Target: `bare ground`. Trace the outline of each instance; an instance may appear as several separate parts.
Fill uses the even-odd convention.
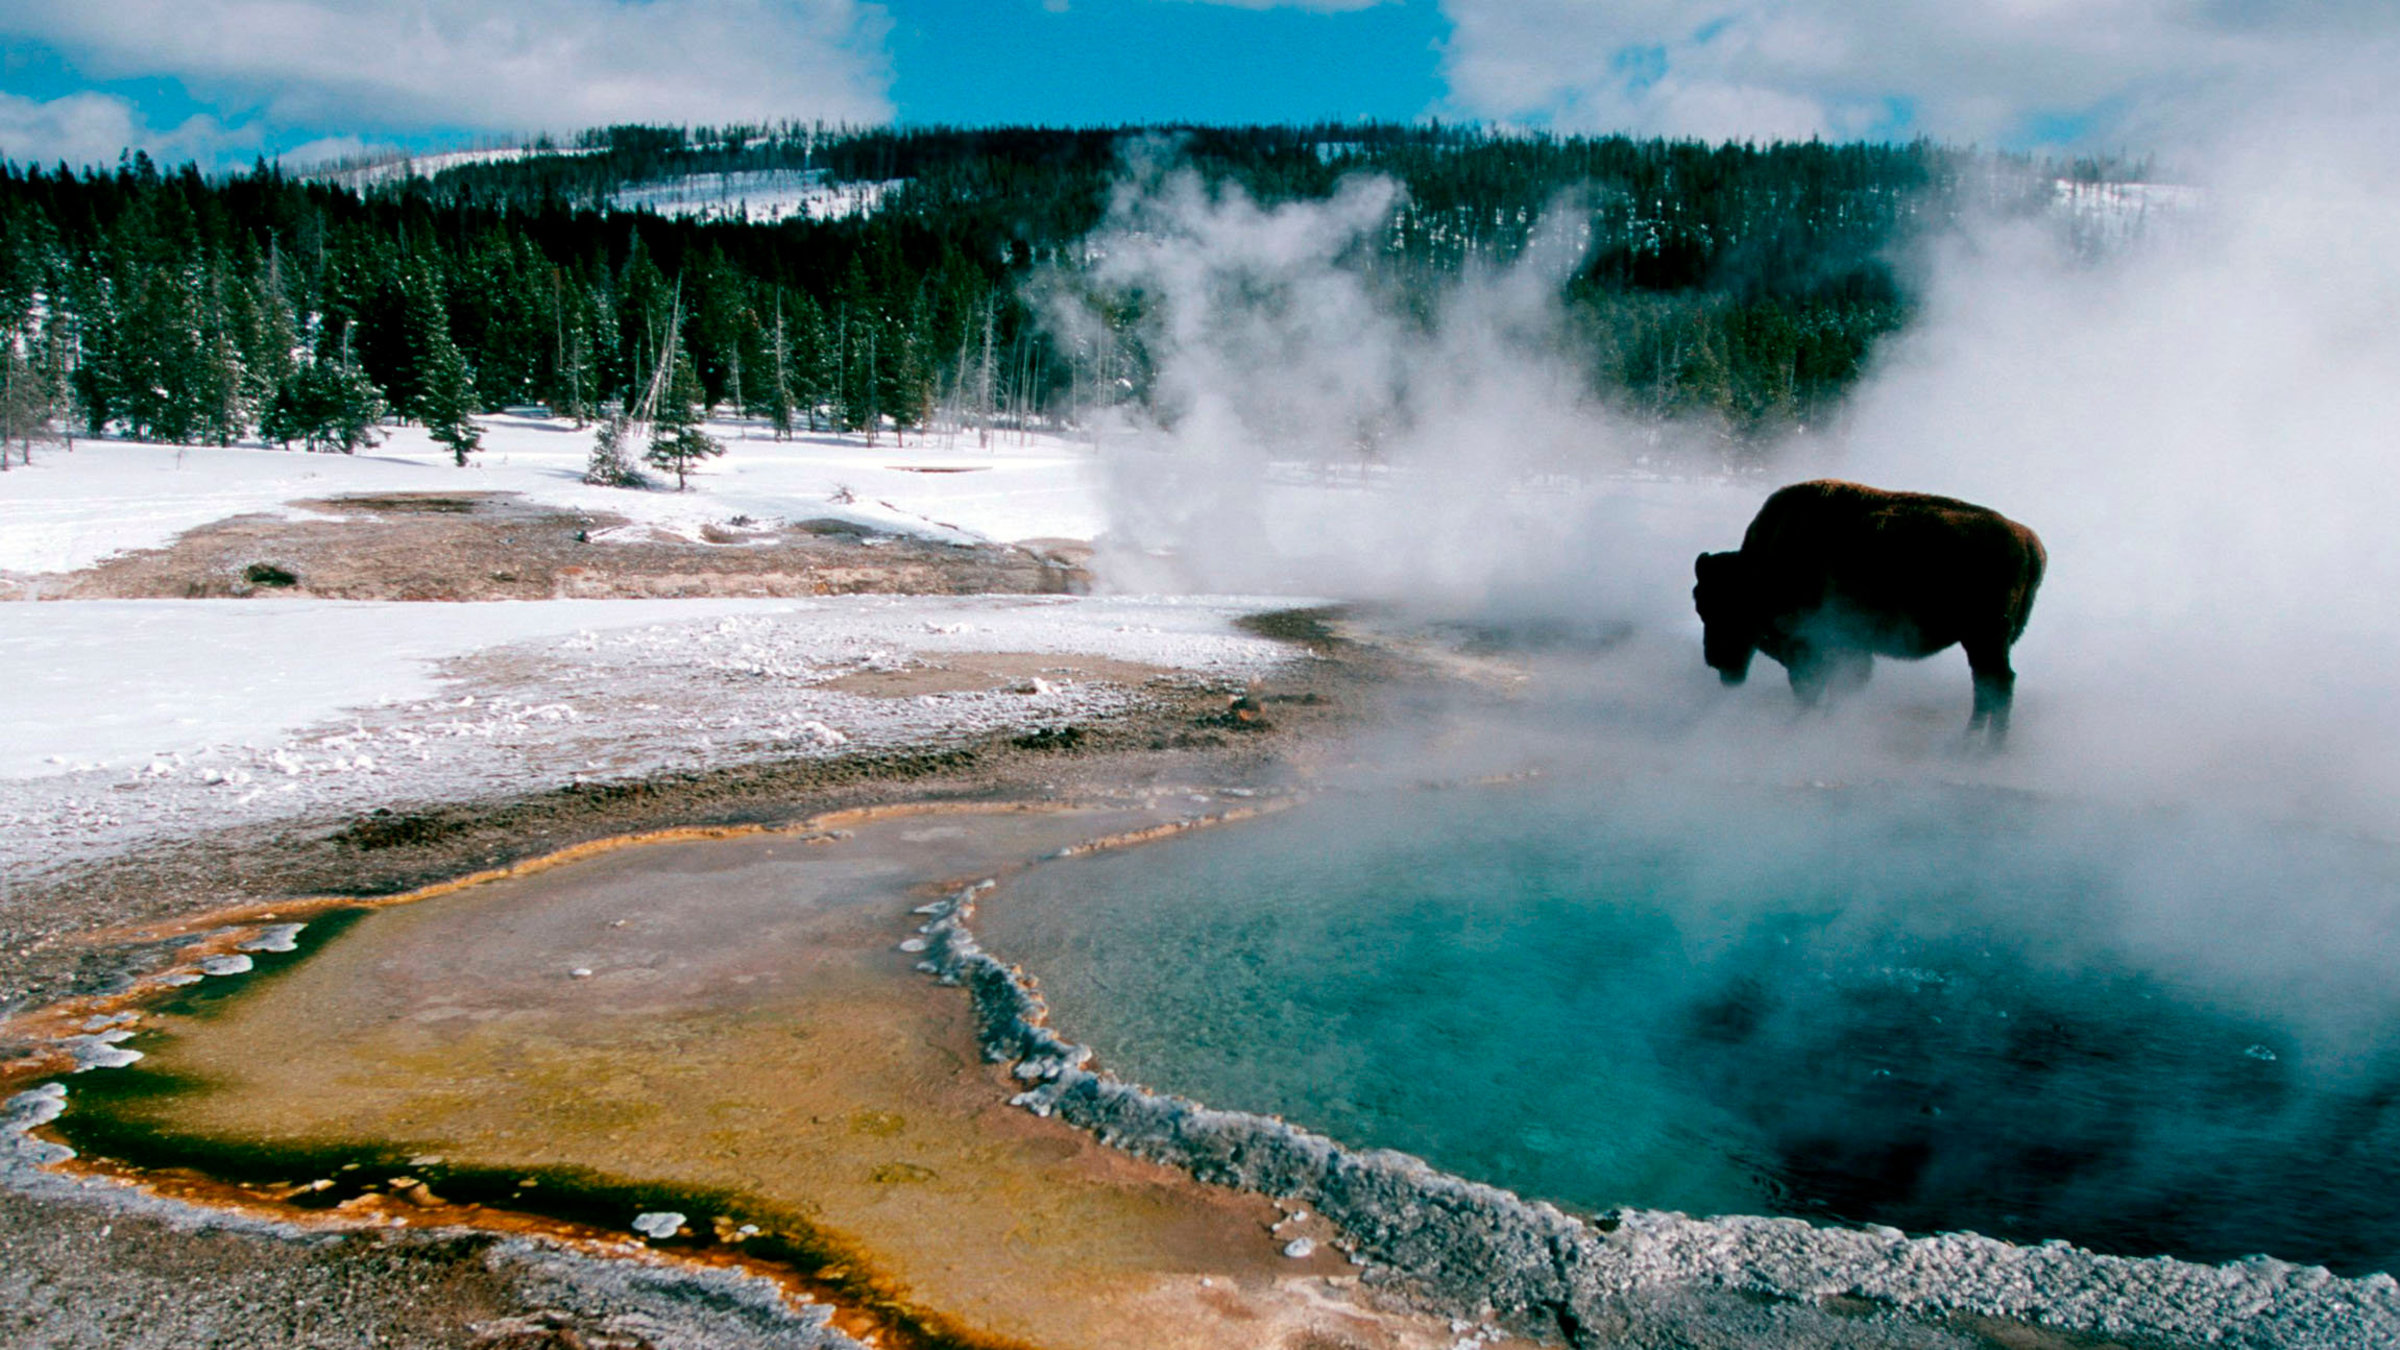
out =
[[[1108,800],[1164,785],[1265,783],[1305,773],[1307,759],[1378,675],[1386,659],[1362,653],[1356,660],[1295,663],[1290,678],[1255,694],[1273,717],[1233,717],[1223,695],[1163,692],[1143,711],[1061,737],[1000,738],[939,753],[783,762],[434,807],[284,822],[155,847],[0,896],[0,1011],[20,1011],[114,989],[175,959],[174,945],[108,940],[107,931],[308,896],[390,894],[608,837],[688,826],[790,823],[832,810],[900,802]],[[611,1262],[534,1258],[482,1236],[450,1233],[309,1235],[241,1222],[202,1225],[69,1198],[0,1194],[0,1344],[76,1346],[639,1346],[756,1344],[751,1332],[725,1321],[721,1290],[654,1280],[629,1295]],[[1284,635],[1311,636],[1308,620],[1268,625]],[[0,1041],[0,1062],[30,1048]]]
[[[444,601],[569,598],[778,597],[857,593],[1073,593],[1088,587],[1087,549],[1071,541],[960,545],[886,533],[832,516],[783,524],[735,518],[705,526],[698,541],[631,524],[623,517],[538,505],[512,493],[446,492],[360,495],[293,502],[304,516],[244,515],[188,531],[166,546],[123,553],[77,573],[0,578],[0,599],[214,598],[301,595],[335,599]]]
[[[936,753],[800,759],[510,797],[293,821],[171,842],[0,894],[0,1014],[107,991],[174,961],[174,947],[106,939],[109,931],[310,896],[392,894],[607,837],[690,826],[791,823],[833,810],[906,802],[1111,801],[1172,787],[1261,789],[1307,779],[1345,731],[1390,708],[1392,691],[1434,677],[1409,651],[1340,637],[1318,613],[1266,615],[1258,627],[1326,659],[1295,663],[1230,709],[1223,695],[1163,690],[1141,710],[1061,736],[998,737]],[[666,1273],[455,1231],[317,1234],[0,1190],[0,1344],[89,1347],[275,1346],[589,1347],[750,1346],[773,1339],[707,1275]],[[621,586],[572,594],[781,594],[725,588],[809,575],[836,590],[834,567],[888,568],[854,589],[993,590],[985,566],[1038,591],[1072,583],[1058,559],[958,558],[934,545],[864,545],[807,532],[759,546],[576,543],[568,518],[469,494],[466,508],[401,506],[388,539],[352,522],[233,520],[67,579],[60,596],[234,594],[241,570],[272,557],[310,594],[359,598],[464,598],[560,594],[559,586]],[[1836,1299],[1821,1305],[1663,1291],[1586,1340],[1619,1346],[1907,1347],[1911,1350],[2060,1350],[2092,1343],[2019,1326],[1958,1319],[1935,1324]],[[1277,1350],[1366,1350],[1366,1342],[1311,1335]],[[0,1040],[0,1062],[28,1048]],[[914,549],[859,563],[863,551]]]

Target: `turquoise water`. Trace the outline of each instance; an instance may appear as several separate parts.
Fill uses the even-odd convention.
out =
[[[1357,1146],[1400,1147],[1449,1170],[1586,1210],[1627,1204],[1702,1213],[1775,1212],[2220,1260],[2257,1251],[2359,1271],[2400,1266],[2400,865],[2386,847],[2212,818],[2114,813],[1988,790],[1716,788],[1618,782],[1358,795],[1324,800],[1272,818],[1039,868],[997,895],[979,922],[989,947],[1038,974],[1060,1026],[1129,1078],[1213,1104],[1278,1114]]]

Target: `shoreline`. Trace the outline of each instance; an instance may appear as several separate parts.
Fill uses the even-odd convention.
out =
[[[157,983],[155,977],[253,937],[225,921],[275,922],[438,893],[650,842],[750,835],[874,817],[948,811],[1028,811],[1080,800],[1105,805],[1304,775],[1327,727],[1354,717],[1364,688],[1385,677],[1386,657],[1312,661],[1317,621],[1265,615],[1239,631],[1280,640],[1286,656],[1233,688],[1280,700],[1273,727],[1233,726],[1223,677],[1153,682],[1062,740],[994,731],[946,738],[932,747],[726,764],[521,796],[412,803],[394,814],[327,812],[176,838],[22,880],[8,891],[19,940],[0,944],[0,976],[10,997],[0,1048],[13,1084],[66,1067],[54,1053],[33,1057],[30,1033],[63,1032]],[[700,1270],[635,1275],[624,1261],[546,1247],[538,1239],[449,1229],[314,1228],[147,1194],[115,1180],[40,1170],[52,1147],[28,1133],[46,1109],[20,1092],[9,1100],[0,1192],[0,1338],[112,1346],[180,1346],[218,1325],[247,1325],[247,1309],[311,1301],[340,1307],[332,1326],[292,1326],[260,1343],[311,1345],[368,1331],[385,1345],[479,1345],[505,1323],[531,1336],[599,1338],[626,1319],[665,1334],[639,1344],[849,1346],[823,1305],[759,1313],[764,1277]],[[426,1279],[475,1294],[426,1306]],[[177,945],[204,936],[205,951]]]
[[[1310,1206],[1336,1225],[1369,1279],[1399,1285],[1441,1312],[1491,1306],[1517,1332],[1579,1344],[1647,1290],[1706,1288],[1804,1303],[1843,1299],[1936,1316],[1963,1314],[2145,1343],[2233,1345],[2266,1350],[2327,1350],[2400,1342],[2400,1282],[2387,1272],[2352,1278],[2264,1256],[2213,1266],[2166,1257],[2133,1258],[2096,1253],[2055,1240],[2029,1246],[1964,1232],[1912,1237],[1886,1226],[1836,1227],[1769,1215],[1695,1216],[1627,1207],[1585,1219],[1505,1189],[1449,1174],[1398,1150],[1357,1150],[1276,1117],[1220,1109],[1152,1090],[1091,1065],[1095,1052],[1053,1030],[1036,978],[984,951],[970,926],[978,904],[997,884],[985,879],[949,896],[919,930],[929,938],[923,973],[966,989],[977,1007],[986,1057],[1029,1085],[1011,1104],[1077,1125],[1110,1146],[1208,1180]]]
[[[1013,1104],[1076,1126],[1110,1147],[1213,1183],[1307,1204],[1342,1229],[1376,1287],[1453,1316],[1495,1309],[1515,1331],[1584,1344],[1680,1298],[1778,1301],[1796,1316],[1833,1306],[1841,1317],[1986,1318],[2080,1335],[2307,1350],[2400,1340],[2400,1287],[2386,1274],[2352,1280],[2266,1258],[2221,1266],[2104,1256],[2057,1244],[2023,1247],[1962,1233],[1912,1239],[1894,1230],[1825,1228],[1797,1219],[1619,1210],[1587,1220],[1389,1151],[1356,1151],[1282,1121],[1167,1097],[1087,1067],[1091,1052],[1053,1030],[1034,980],[981,951],[970,926],[979,885],[967,887],[924,924],[930,973],[969,992],[987,1056],[1027,1086]],[[719,796],[692,782],[632,783],[604,822],[678,821],[584,838],[479,867],[481,830],[397,846],[380,875],[422,879],[402,891],[259,898],[166,922],[135,920],[83,933],[88,949],[151,952],[209,928],[303,919],[308,906],[321,910],[397,904],[645,844],[831,830],[862,819],[957,811],[1027,811],[1067,805],[1081,793],[1165,793],[1208,779],[1246,794],[1291,773],[1297,757],[1328,743],[1390,668],[1375,657],[1353,665],[1299,661],[1281,677],[1295,723],[1268,737],[1162,752],[1127,744],[1220,704],[1202,697],[1092,727],[1103,753],[982,748],[1008,767],[942,762],[928,774],[865,772],[783,798],[786,811],[742,819],[693,819],[722,809]],[[326,1234],[247,1216],[181,1214],[169,1222],[285,1243],[323,1244]],[[1289,804],[1265,795],[1232,801],[1221,813],[1067,851],[1130,846],[1199,825],[1217,825]],[[5,1189],[22,1198],[92,1207],[92,1198],[23,1187],[13,1146]],[[451,807],[506,830],[513,803]],[[137,994],[93,992],[71,1014],[86,1017]],[[459,1229],[410,1235],[435,1244],[461,1240]],[[216,932],[216,944],[231,949],[250,934]],[[1726,1316],[1724,1307],[1702,1305],[1692,1316]],[[22,1082],[31,1066],[20,1060],[8,1079]]]

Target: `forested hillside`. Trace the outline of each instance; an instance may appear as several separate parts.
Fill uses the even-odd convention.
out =
[[[1737,145],[1506,135],[1426,125],[1152,131],[713,129],[614,128],[420,175],[358,170],[306,178],[263,165],[228,178],[159,169],[138,155],[106,173],[0,166],[0,323],[9,339],[5,429],[18,439],[48,420],[167,441],[356,446],[386,414],[459,428],[467,412],[536,402],[578,419],[636,401],[688,357],[687,395],[789,428],[920,430],[940,418],[1060,426],[1145,389],[1140,296],[1108,297],[1115,341],[1079,346],[1045,332],[1027,297],[1029,277],[1079,266],[1133,142],[1271,201],[1324,195],[1347,173],[1381,172],[1406,186],[1402,204],[1367,260],[1399,307],[1429,300],[1469,257],[1507,258],[1555,201],[1589,213],[1593,245],[1563,296],[1593,394],[1642,416],[1706,418],[1736,438],[1819,418],[1852,382],[1873,343],[1907,318],[1906,246],[1967,209],[2039,210],[2051,197],[2049,169],[1933,145]],[[882,185],[848,207],[756,223],[739,210],[670,214],[621,207],[640,187],[701,176],[722,184]]]

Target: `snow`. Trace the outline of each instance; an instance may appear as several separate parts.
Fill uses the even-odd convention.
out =
[[[271,741],[361,703],[429,699],[438,689],[437,661],[501,643],[787,606],[789,601],[657,600],[436,604],[274,600],[261,602],[103,601],[15,604],[0,632],[0,662],[15,694],[0,710],[0,778],[20,778],[93,768],[143,772],[214,743]]]
[[[306,176],[337,183],[356,191],[413,177],[433,177],[446,170],[478,164],[516,162],[531,158],[580,156],[595,153],[591,148],[541,148],[514,146],[449,151],[420,155],[402,153],[364,163],[339,163],[302,171]]]
[[[1064,726],[1132,710],[1155,693],[1074,671],[1078,654],[1158,668],[1182,682],[1235,688],[1291,654],[1234,630],[1234,619],[1274,602],[1219,598],[854,597],[811,599],[574,600],[424,604],[305,599],[69,601],[11,604],[0,636],[0,834],[0,874],[17,876],[233,826],[530,791],[769,759],[871,753]],[[552,417],[507,415],[484,419],[486,450],[464,469],[414,427],[357,456],[83,440],[0,476],[0,570],[33,573],[79,570],[121,551],[164,545],[185,530],[249,513],[325,519],[347,494],[511,492],[542,506],[629,518],[592,538],[725,537],[727,526],[844,518],[870,530],[958,542],[1093,537],[1103,525],[1102,490],[1088,443],[996,432],[988,449],[971,437],[801,437],[777,443],[760,427],[715,423],[728,448],[681,493],[593,488],[580,480],[593,435]],[[995,687],[880,698],[826,686],[854,672],[902,670],[973,652],[1056,653],[1059,663]]]
[[[687,1216],[680,1212],[669,1211],[641,1212],[632,1221],[632,1228],[646,1237],[657,1240],[672,1238],[687,1222]]]
[[[906,180],[860,181],[828,181],[822,170],[748,170],[700,174],[628,185],[614,193],[610,204],[618,210],[646,210],[664,216],[771,223],[789,219],[834,220],[872,213],[889,193],[904,185]]]
[[[2200,190],[2191,186],[2137,182],[2089,182],[2060,178],[2053,181],[2052,212],[2100,243],[2126,244],[2148,229],[2187,220],[2204,204]]]
[[[418,427],[388,428],[389,440],[354,456],[244,447],[179,447],[110,440],[80,440],[73,451],[36,449],[33,464],[0,475],[0,572],[76,571],[119,551],[162,545],[184,530],[246,513],[300,514],[289,502],[348,494],[450,491],[517,492],[538,503],[627,516],[638,524],[696,540],[701,525],[743,515],[762,521],[848,518],[881,530],[954,540],[1089,539],[1103,526],[1100,490],[1088,443],[994,431],[990,449],[977,448],[974,436],[880,439],[871,449],[861,437],[803,436],[780,443],[755,424],[712,423],[728,452],[691,477],[688,491],[601,489],[580,482],[593,437],[562,419],[498,416],[484,419],[486,449],[463,470]]]
[[[796,600],[539,601],[441,604],[307,600],[103,601],[14,604],[0,633],[0,681],[16,692],[0,719],[0,874],[19,875],[236,825],[498,795],[752,762],[938,746],[1121,715],[1152,697],[1140,688],[1073,670],[1082,655],[1160,668],[1181,684],[1233,689],[1291,657],[1286,647],[1237,632],[1234,619],[1280,602],[1234,598],[920,597],[844,596]],[[824,687],[852,673],[904,670],[976,652],[1056,654],[1038,694],[1002,687],[883,698]]]

